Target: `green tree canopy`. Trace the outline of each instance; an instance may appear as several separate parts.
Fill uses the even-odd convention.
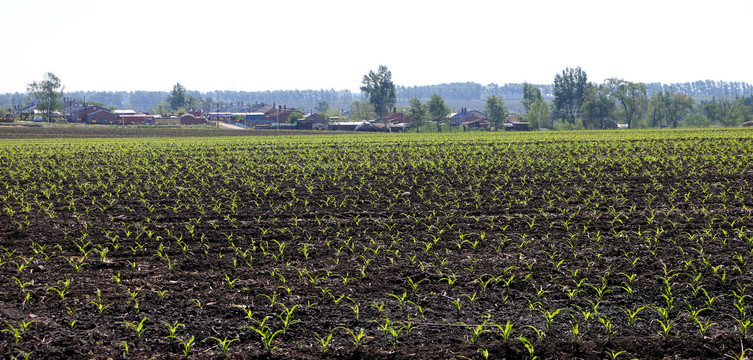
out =
[[[521,102],[527,112],[530,111],[531,106],[535,101],[539,100],[543,100],[541,89],[524,81],[523,86],[523,99]]]
[[[437,94],[433,94],[427,104],[427,108],[429,116],[432,120],[436,121],[438,130],[441,132],[441,124],[447,121],[449,121],[448,116],[450,113],[450,109],[446,106],[442,97]]]
[[[486,101],[485,108],[486,115],[495,131],[501,129],[505,120],[506,120],[509,113],[508,109],[502,97],[496,95],[492,95],[487,97]]]
[[[665,116],[664,105],[663,92],[657,92],[652,95],[649,101],[647,113],[648,126],[652,127],[661,127]]]
[[[319,100],[315,109],[318,113],[326,113],[329,109],[329,103],[325,100]]]
[[[374,119],[375,115],[373,108],[370,104],[364,101],[356,100],[351,103],[350,108],[350,115],[351,119],[356,120],[369,120]]]
[[[680,92],[676,92],[672,87],[668,90],[664,91],[662,95],[665,117],[672,125],[672,127],[677,127],[680,119],[693,107],[693,100],[685,94]]]
[[[610,95],[618,104],[629,128],[633,127],[633,121],[642,117],[646,110],[648,105],[647,86],[642,83],[636,83],[614,78],[606,80],[605,84],[610,90]]]
[[[419,128],[424,125],[427,119],[428,114],[426,105],[422,104],[418,97],[414,97],[409,100],[410,106],[408,111],[408,115],[410,118],[412,123],[416,128],[416,132],[419,132]]]
[[[186,93],[186,89],[180,83],[176,83],[167,98],[167,102],[172,110],[176,110],[180,108],[185,107],[188,103],[188,101]]]
[[[529,124],[530,129],[540,129],[541,124],[549,119],[549,107],[544,100],[536,100],[531,104],[530,108],[524,117]]]
[[[37,108],[46,112],[48,123],[51,118],[51,111],[58,110],[62,107],[60,100],[63,96],[63,88],[60,80],[57,76],[50,72],[47,72],[44,76],[43,80],[39,82],[35,81],[27,85],[27,92],[29,97],[37,104]]]
[[[605,125],[604,121],[610,116],[615,106],[614,102],[610,97],[611,92],[607,86],[591,86],[587,91],[585,101],[581,107],[581,111],[583,118],[584,126],[593,129],[604,129]]]
[[[376,74],[373,70],[363,77],[360,89],[368,98],[368,101],[374,106],[374,110],[378,117],[381,117],[389,112],[390,108],[394,106],[396,102],[396,93],[395,86],[392,80],[392,75],[385,65],[380,65]]]
[[[732,99],[723,98],[719,99],[713,98],[711,101],[703,102],[701,108],[707,119],[712,122],[717,123],[723,126],[738,126],[741,122],[750,121],[751,116],[750,107],[745,105],[744,99],[740,98]]]
[[[585,99],[585,95],[587,90],[590,85],[587,80],[587,75],[579,66],[573,69],[567,68],[560,74],[555,75],[553,91],[554,96],[553,107],[555,113],[558,118],[568,121],[572,125],[575,121],[575,119]]]
[[[300,112],[294,112],[290,114],[288,121],[290,123],[295,123],[299,120],[303,118],[303,114]]]

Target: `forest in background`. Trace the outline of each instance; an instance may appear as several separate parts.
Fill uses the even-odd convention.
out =
[[[282,104],[308,111],[314,109],[320,101],[326,101],[332,108],[349,109],[353,101],[363,100],[361,94],[345,90],[326,89],[310,90],[239,91],[221,90],[206,92],[193,91],[189,89],[185,93],[195,99],[196,107],[207,108],[220,106],[230,103],[252,104],[257,103]],[[459,82],[433,85],[413,86],[396,85],[397,106],[407,106],[410,98],[429,99],[434,94],[440,95],[452,109],[458,109],[463,106],[472,108],[476,103],[483,107],[483,102],[488,96],[495,95],[504,98],[513,112],[524,112],[523,107],[519,105],[519,100],[523,98],[523,83],[509,83],[500,85],[493,83],[486,85],[473,82]],[[147,112],[154,109],[169,96],[170,89],[163,91],[66,91],[65,95],[78,101],[99,104],[109,108],[132,109],[141,112]],[[714,98],[730,98],[753,95],[753,85],[743,82],[731,82],[706,80],[701,81],[667,84],[657,83],[646,83],[649,97],[655,93],[673,89],[677,92],[683,93],[697,100],[710,100]],[[0,97],[0,108],[8,107],[13,103],[17,105],[29,103],[28,96],[24,93],[7,93]],[[553,99],[553,84],[532,84],[540,90],[545,99]]]

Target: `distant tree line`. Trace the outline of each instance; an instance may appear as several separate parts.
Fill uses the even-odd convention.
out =
[[[239,103],[250,104],[263,102],[267,103],[286,104],[293,106],[304,104],[316,104],[320,101],[325,101],[332,104],[350,103],[358,97],[348,90],[321,89],[319,90],[286,90],[264,91],[220,91],[202,92],[189,90],[185,91],[187,107],[201,108],[207,106],[217,106],[231,103],[235,104]],[[162,103],[166,103],[172,91],[66,91],[65,96],[80,102],[103,104],[107,107],[130,109],[143,112],[156,109]],[[30,103],[30,98],[24,93],[8,93],[0,97],[0,107]]]
[[[630,127],[681,127],[737,126],[745,122],[753,121],[753,97],[750,93],[751,87],[745,83],[707,82],[700,82],[681,84],[677,87],[671,86],[651,86],[651,84],[637,83],[615,78],[606,79],[602,84],[588,82],[586,73],[580,67],[567,68],[555,76],[553,89],[554,97],[552,101],[548,127],[600,129],[615,127],[619,124],[626,124]],[[718,97],[714,95],[715,91],[724,95]]]
[[[588,83],[583,72],[583,79],[569,78],[579,74],[556,74],[553,84],[508,83],[500,85],[493,83],[485,85],[473,82],[464,82],[419,86],[394,86],[396,103],[409,104],[412,99],[429,100],[436,95],[446,100],[463,101],[497,99],[520,99],[527,113],[534,108],[536,119],[553,125],[552,119],[560,119],[573,126],[577,118],[584,127],[601,127],[604,120],[616,120],[632,124],[633,120],[642,120],[646,126],[661,125],[675,126],[689,114],[689,123],[705,121],[727,126],[747,117],[741,117],[752,100],[753,86],[744,82],[702,81],[669,84],[655,83],[635,83],[611,78],[599,85]],[[349,108],[356,118],[376,118],[374,106],[366,106],[370,94],[362,89],[362,95],[348,90],[322,89],[316,90],[234,91],[219,91],[201,92],[179,87],[179,97],[173,96],[176,89],[169,91],[65,91],[65,96],[81,103],[98,104],[111,108],[132,109],[142,112],[163,112],[180,108],[210,110],[230,104],[276,103],[306,109],[313,109],[322,103]],[[37,104],[44,106],[44,100],[50,96],[33,96],[31,90],[26,93],[7,93],[0,97],[0,109],[10,109],[12,103],[18,109],[37,99]],[[678,111],[682,116],[674,116],[676,112],[666,106],[660,110],[659,103],[670,103],[686,104]],[[564,86],[564,80],[573,81],[581,87]],[[51,110],[59,110],[62,106],[54,100]],[[553,104],[549,109],[543,109],[549,103]],[[653,118],[646,114],[654,110]],[[379,113],[390,109],[379,108]],[[574,92],[563,95],[565,90]],[[543,115],[551,115],[547,120]]]
[[[435,85],[415,86],[396,86],[398,100],[408,100],[415,97],[422,99],[429,99],[436,94],[447,100],[483,100],[490,96],[499,96],[509,99],[522,99],[524,84],[520,83],[511,83],[500,85],[492,83],[485,86],[474,82],[465,82],[461,83],[448,83]],[[541,90],[545,97],[552,97],[552,85],[544,84],[539,84],[535,86]]]

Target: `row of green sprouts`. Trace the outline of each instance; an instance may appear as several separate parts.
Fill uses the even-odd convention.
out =
[[[205,143],[152,143],[151,152],[134,157],[140,142],[105,142],[79,149],[79,156],[38,155],[57,148],[4,147],[0,159],[10,170],[0,178],[3,233],[20,240],[0,246],[1,302],[24,316],[3,319],[3,348],[19,356],[46,351],[40,340],[42,332],[63,333],[94,344],[92,326],[108,336],[123,356],[140,355],[161,343],[170,353],[201,356],[206,353],[231,355],[251,351],[282,357],[300,352],[336,354],[383,349],[397,352],[425,344],[425,339],[460,345],[457,357],[536,357],[553,341],[600,344],[603,357],[637,356],[641,349],[620,347],[619,338],[646,336],[659,345],[690,337],[712,347],[716,338],[744,346],[734,354],[727,349],[715,355],[746,355],[752,331],[750,314],[753,247],[752,198],[748,179],[751,139],[725,132],[715,141],[646,137],[627,142],[613,140],[517,142],[501,135],[479,135],[474,143],[464,134],[440,143],[431,138],[390,139],[375,150],[382,138],[290,140],[287,147],[266,140],[212,140]]]

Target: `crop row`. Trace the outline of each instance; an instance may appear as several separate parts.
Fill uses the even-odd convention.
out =
[[[290,357],[349,356],[355,351],[375,357],[422,355],[525,358],[555,356],[563,346],[584,357],[650,357],[654,354],[683,353],[682,341],[703,342],[704,346],[688,356],[705,356],[744,355],[753,327],[753,297],[752,132],[716,131],[538,134],[369,135],[357,136],[74,140],[0,143],[0,206],[1,210],[0,295],[4,353],[60,356],[106,348],[108,356],[149,356],[162,352],[190,355],[216,354]]]

